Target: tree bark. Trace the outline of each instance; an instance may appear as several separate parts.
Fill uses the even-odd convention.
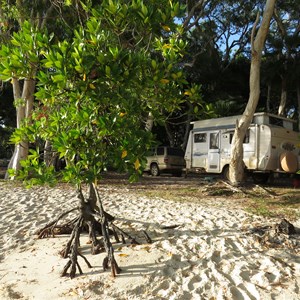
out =
[[[280,116],[284,116],[285,112],[286,105],[287,101],[287,81],[286,74],[283,74],[282,78],[281,79],[281,95],[280,102],[278,110],[278,115]]]
[[[229,174],[230,180],[233,185],[238,185],[244,181],[244,173],[243,150],[243,142],[246,132],[250,125],[257,106],[260,94],[260,69],[262,52],[264,47],[266,38],[269,28],[270,23],[274,10],[276,0],[267,0],[262,19],[261,25],[255,37],[256,27],[259,20],[259,15],[258,15],[253,27],[251,37],[251,51],[252,55],[251,62],[249,83],[250,91],[248,103],[242,116],[237,122],[232,142],[230,169]]]
[[[145,126],[146,131],[150,131],[151,132],[153,128],[154,122],[154,118],[151,112],[150,112],[147,117],[146,123]]]
[[[14,100],[16,104],[17,124],[17,128],[20,128],[21,124],[24,119],[29,117],[33,109],[34,95],[35,88],[36,84],[35,77],[37,70],[37,66],[33,64],[27,78],[24,79],[22,94],[21,91],[20,81],[16,78],[12,78],[13,92],[14,96]],[[27,141],[23,141],[19,144],[15,145],[15,148],[7,169],[13,169],[17,171],[21,169],[20,162],[22,159],[26,159],[28,155],[29,145]],[[47,10],[43,14],[42,18],[39,18],[39,12],[35,15],[32,10],[30,17],[33,22],[41,29],[45,27],[46,23],[54,9],[54,5],[51,3]],[[23,1],[17,1],[16,4],[18,10],[20,14],[19,17],[19,21],[20,28],[26,17],[21,13],[23,10]],[[9,178],[8,172],[5,173],[5,179]],[[1,6],[0,8],[0,15],[2,15]],[[14,180],[14,177],[10,178]]]
[[[50,141],[48,140],[45,141],[44,152],[44,161],[46,166],[48,167],[52,165],[54,165],[55,160],[55,156],[52,152],[52,146]]]
[[[20,128],[24,119],[29,117],[33,109],[33,105],[35,85],[35,79],[25,79],[23,84],[22,93],[21,92],[21,88],[19,80],[15,78],[12,79],[14,100],[16,104],[17,120],[17,128]],[[20,170],[21,166],[20,161],[27,158],[29,149],[29,144],[27,141],[23,141],[16,145],[14,150],[13,155],[10,161],[7,170],[12,169],[16,171]],[[9,178],[8,170],[5,175],[5,179]],[[14,180],[14,177],[10,178]]]
[[[297,103],[298,119],[298,129],[300,132],[300,85],[298,82],[297,89]]]
[[[169,124],[166,121],[165,126],[165,128],[169,142],[171,147],[174,147],[175,145],[174,136]]]
[[[272,84],[269,82],[267,85],[267,95],[266,108],[268,113],[271,112],[271,106],[270,108],[271,98],[271,94]]]

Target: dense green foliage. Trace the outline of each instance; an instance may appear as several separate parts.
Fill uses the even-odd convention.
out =
[[[23,169],[19,174],[20,178],[33,177],[31,183],[45,182],[54,183],[57,175],[53,166],[49,166],[41,157],[43,151],[38,142],[47,140],[51,142],[53,152],[66,160],[67,166],[62,172],[62,180],[80,182],[92,182],[109,166],[124,169],[132,173],[132,181],[142,170],[144,153],[153,143],[152,133],[145,130],[145,123],[150,112],[157,120],[177,109],[188,97],[190,101],[198,99],[198,87],[184,88],[188,84],[179,63],[187,44],[180,38],[181,26],[174,23],[174,18],[180,11],[179,5],[160,1],[146,7],[142,1],[134,1],[122,5],[118,2],[103,1],[100,7],[91,11],[91,15],[86,24],[75,29],[73,41],[65,40],[50,46],[46,42],[46,33],[33,34],[38,41],[40,54],[43,58],[40,62],[40,70],[37,74],[38,90],[35,95],[39,102],[31,117],[26,120],[25,126],[15,131],[12,141],[16,143],[25,140],[38,147],[33,147],[27,160],[22,162]],[[21,31],[14,35],[13,41],[18,40],[19,36],[25,36],[30,24],[25,22]],[[7,50],[3,46],[2,51]]]

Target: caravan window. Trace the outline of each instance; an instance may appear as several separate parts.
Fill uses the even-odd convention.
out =
[[[194,143],[205,143],[207,140],[207,134],[205,133],[197,133],[199,134],[194,134]]]
[[[243,141],[243,144],[248,144],[250,140],[250,130],[248,129],[246,133],[245,137]],[[230,145],[232,142],[234,132],[231,132],[230,135]]]
[[[219,133],[210,133],[210,147],[208,148],[213,149],[218,149],[219,147]]]

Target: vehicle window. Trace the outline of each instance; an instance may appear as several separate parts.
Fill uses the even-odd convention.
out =
[[[194,143],[203,143],[207,141],[207,134],[205,133],[197,133],[199,134],[194,134]]]
[[[184,151],[180,149],[176,148],[167,148],[167,151],[168,155],[177,156],[185,157],[184,156]]]
[[[249,144],[250,140],[250,130],[247,130],[245,137],[243,141],[244,144]],[[234,132],[233,132],[231,133],[230,134],[230,141],[229,141],[231,145],[232,141]]]
[[[157,150],[157,155],[164,155],[164,148],[162,147],[158,147]]]
[[[209,148],[212,149],[218,149],[219,147],[219,133],[210,133],[210,144]]]

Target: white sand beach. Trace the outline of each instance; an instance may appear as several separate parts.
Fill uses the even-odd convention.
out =
[[[240,208],[217,205],[219,199],[213,199],[211,205],[200,202],[177,202],[169,200],[135,195],[129,189],[106,185],[99,188],[105,209],[116,217],[115,224],[134,236],[142,244],[133,246],[114,243],[115,257],[123,272],[113,279],[109,271],[103,272],[102,261],[105,254],[91,255],[87,236],[83,235],[81,242],[81,251],[94,267],[89,269],[82,259],[78,258],[84,274],[71,279],[59,275],[66,262],[58,253],[69,237],[61,236],[37,240],[34,232],[64,211],[76,206],[76,192],[67,186],[53,188],[37,187],[27,190],[19,186],[0,181],[0,299],[34,299],[38,300],[71,299],[172,299],[176,300],[203,299],[263,299],[281,299],[292,300],[300,299],[300,249],[268,249],[261,246],[249,231],[255,224],[269,224],[270,220],[251,215]],[[154,242],[147,244],[142,233],[144,229]],[[163,229],[162,226],[172,226],[180,225],[176,228]],[[300,224],[298,220],[294,225],[299,228]]]

